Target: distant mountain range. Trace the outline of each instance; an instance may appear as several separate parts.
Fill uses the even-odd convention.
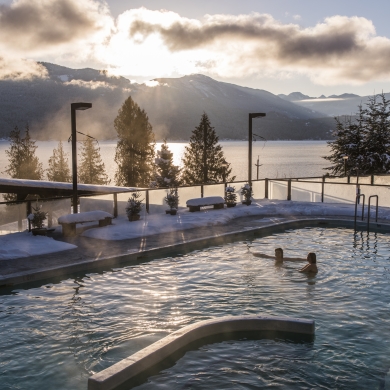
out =
[[[176,78],[161,78],[152,80],[148,85],[131,83],[127,78],[110,76],[105,72],[92,69],[73,69],[49,63],[42,63],[48,70],[49,78],[19,81],[5,80],[0,81],[0,137],[6,137],[16,125],[22,128],[29,123],[33,136],[39,139],[67,139],[70,134],[70,103],[80,101],[92,102],[93,108],[77,116],[77,125],[81,132],[87,132],[99,139],[113,139],[116,135],[113,126],[113,122],[121,105],[129,95],[147,112],[157,139],[166,138],[170,140],[189,139],[192,131],[198,124],[204,111],[208,114],[212,124],[221,139],[246,139],[248,130],[248,112],[265,112],[267,117],[254,120],[254,132],[270,140],[281,139],[330,139],[335,120],[328,116],[331,109],[321,101],[334,102],[355,101],[363,98],[349,94],[319,99],[311,98],[299,92],[277,96],[264,90],[248,88],[232,84],[219,82],[209,77],[197,74]],[[349,114],[348,110],[342,114]]]

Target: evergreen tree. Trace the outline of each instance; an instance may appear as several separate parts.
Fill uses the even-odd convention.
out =
[[[35,153],[37,148],[34,141],[30,138],[29,127],[27,124],[25,131],[25,135],[23,139],[17,126],[11,132],[9,137],[10,143],[10,148],[4,152],[8,157],[9,164],[6,168],[5,171],[11,178],[18,179],[43,180],[43,170],[42,165]],[[17,199],[16,194],[4,194],[3,196],[6,201],[12,201]]]
[[[332,166],[325,168],[335,174],[341,174],[344,170],[344,163],[343,156],[348,156],[347,164],[348,168],[347,171],[351,174],[365,174],[386,173],[390,172],[390,101],[386,100],[385,95],[383,94],[371,97],[365,109],[360,105],[359,110],[354,121],[350,118],[343,123],[336,117],[336,123],[335,140],[328,142],[332,153],[324,158],[332,162]]]
[[[333,166],[325,168],[335,175],[344,173],[345,167],[344,157],[347,156],[347,173],[354,175],[361,168],[364,160],[364,137],[365,131],[363,121],[363,111],[361,106],[359,106],[359,115],[356,123],[352,121],[352,118],[344,118],[344,122],[339,118],[335,118],[336,122],[336,129],[333,133],[335,140],[327,142],[331,149],[331,154],[328,156],[323,157],[332,162]]]
[[[225,162],[224,156],[221,145],[218,143],[219,139],[214,129],[211,125],[207,114],[203,113],[199,125],[194,129],[190,139],[189,145],[185,149],[183,160],[182,180],[184,184],[190,185],[219,182],[224,180],[233,181],[235,177],[230,178],[231,171],[230,164],[226,167],[222,166]]]
[[[104,185],[109,184],[110,181],[105,171],[105,166],[101,158],[100,152],[100,148],[95,144],[93,138],[87,137],[82,143],[81,156],[78,173],[78,180],[80,183],[91,184],[97,184]]]
[[[155,160],[155,177],[154,186],[159,188],[170,187],[177,187],[179,184],[179,172],[180,170],[178,166],[173,165],[173,153],[170,151],[165,139],[164,142],[161,146],[161,149],[157,151],[157,157]]]
[[[72,177],[69,166],[68,157],[68,153],[65,153],[64,151],[62,142],[60,141],[57,148],[53,150],[53,155],[49,159],[49,167],[47,171],[47,177],[49,181],[64,182],[72,182]]]
[[[367,107],[364,111],[364,121],[366,130],[364,144],[364,158],[361,167],[361,172],[366,174],[383,173],[388,173],[390,169],[390,101],[386,99],[383,93],[381,95],[370,97]]]
[[[6,168],[5,172],[13,178],[19,179],[42,180],[43,174],[43,170],[42,165],[35,153],[37,148],[35,141],[31,140],[28,124],[27,124],[24,139],[20,134],[18,127],[11,131],[9,139],[10,139],[10,149],[6,150],[5,152],[8,157],[9,164]]]
[[[115,161],[118,166],[115,176],[116,185],[122,186],[139,187],[148,187],[153,179],[155,144],[153,131],[146,112],[137,105],[130,96],[122,105],[114,122],[114,126],[118,136],[118,140],[115,157]]]

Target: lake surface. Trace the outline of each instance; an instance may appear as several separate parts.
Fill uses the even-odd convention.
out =
[[[326,141],[270,141],[266,142],[253,142],[253,178],[256,179],[256,160],[259,155],[259,161],[262,165],[259,169],[259,178],[272,178],[320,176],[327,172],[322,169],[330,164],[321,157],[330,153]],[[236,180],[247,180],[248,148],[248,142],[244,141],[221,141],[227,163],[231,163],[233,170],[232,174],[236,176]],[[114,161],[116,141],[99,141],[102,159],[105,164],[107,173],[114,184],[114,177],[117,165]],[[36,153],[46,170],[48,167],[48,160],[59,143],[55,141],[42,141],[35,143],[38,147]],[[169,143],[170,150],[174,153],[174,161],[176,165],[180,165],[187,143],[181,142]],[[8,177],[4,172],[8,162],[5,150],[9,148],[9,142],[4,141],[0,143],[0,177]],[[64,147],[71,157],[71,143],[63,142]],[[162,143],[157,143],[158,149]]]

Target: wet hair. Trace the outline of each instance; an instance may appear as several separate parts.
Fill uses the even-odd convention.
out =
[[[277,251],[281,252],[282,257],[283,259],[283,249],[281,248],[276,248],[275,250],[275,254]]]
[[[308,257],[311,261],[312,264],[316,264],[316,254],[314,252],[310,252],[309,254],[308,252]]]

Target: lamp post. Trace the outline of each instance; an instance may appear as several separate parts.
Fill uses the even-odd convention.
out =
[[[347,164],[348,156],[345,155],[342,157],[344,161],[344,176],[347,176]]]
[[[76,110],[84,110],[88,109],[92,107],[92,103],[71,103],[71,121],[72,153],[72,164],[73,186],[73,213],[76,214],[78,210],[77,205],[77,200],[78,196],[77,191],[77,159],[76,136]]]
[[[258,155],[257,163],[255,165],[257,168],[257,180],[259,180],[259,167],[263,165],[261,164],[259,164],[259,157]]]
[[[253,139],[252,124],[252,119],[255,118],[261,117],[265,117],[267,115],[264,113],[249,113],[249,121],[248,148],[248,182],[251,187],[252,185],[252,143]]]

